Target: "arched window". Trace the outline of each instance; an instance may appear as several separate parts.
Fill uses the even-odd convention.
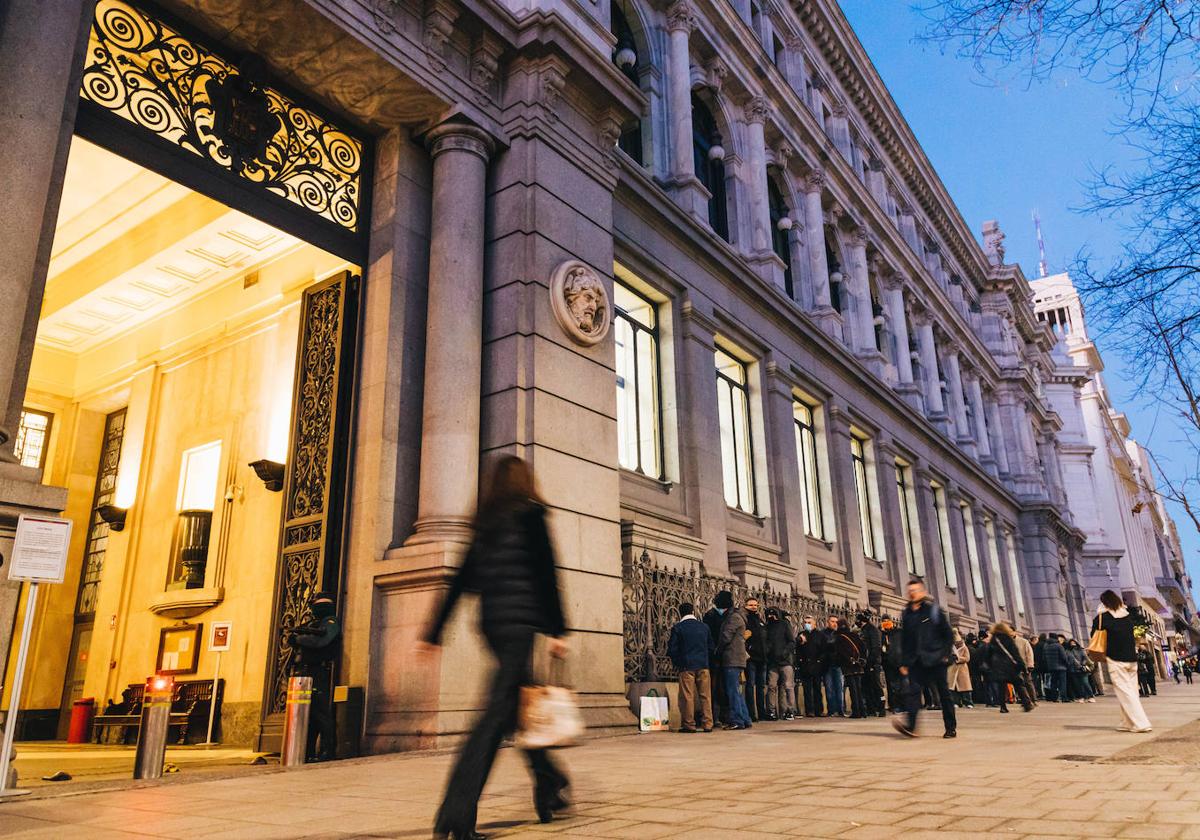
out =
[[[712,113],[702,100],[692,93],[693,154],[696,176],[710,193],[709,208],[709,222],[714,231],[728,242],[729,236],[727,214],[723,141]]]
[[[789,209],[785,203],[782,195],[773,178],[768,178],[768,194],[770,215],[772,246],[774,253],[784,262],[784,278],[785,290],[788,297],[795,299],[789,240],[789,231],[791,227]],[[781,226],[780,222],[784,219],[790,219]]]
[[[642,60],[632,28],[621,6],[615,3],[610,5],[610,30],[617,40],[613,52],[612,59],[620,71],[637,86],[641,86],[640,75]],[[625,127],[618,140],[618,148],[639,164],[643,164],[643,147],[642,126],[640,118]]]

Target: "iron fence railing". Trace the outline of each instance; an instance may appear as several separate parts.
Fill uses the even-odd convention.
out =
[[[794,592],[777,591],[765,583],[761,586],[748,586],[736,579],[705,574],[695,570],[683,571],[658,567],[644,549],[641,554],[626,562],[623,571],[623,605],[624,669],[627,682],[674,680],[678,677],[666,651],[671,629],[678,620],[677,606],[681,603],[693,603],[699,616],[709,609],[716,594],[723,589],[729,589],[738,605],[751,596],[758,598],[762,610],[774,605],[786,612],[795,629],[803,615],[810,614],[822,622],[831,614],[851,620],[860,607],[847,601],[840,604]],[[880,617],[873,613],[873,620],[878,621]]]

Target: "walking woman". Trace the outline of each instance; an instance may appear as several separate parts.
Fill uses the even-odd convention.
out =
[[[996,685],[995,696],[997,697],[1001,713],[1008,713],[1007,703],[1009,683],[1013,686],[1024,711],[1029,712],[1033,707],[1033,702],[1023,677],[1026,667],[1014,638],[1014,631],[1006,622],[1000,621],[991,627],[991,639],[988,645],[988,677]]]
[[[958,629],[954,629],[951,653],[951,663],[948,668],[947,679],[949,689],[958,706],[970,708],[974,706],[971,677],[969,666],[971,652]]]
[[[549,635],[548,653],[558,659],[566,654],[564,617],[557,582],[555,560],[546,525],[544,508],[535,492],[532,474],[526,462],[514,456],[504,456],[493,467],[476,516],[474,539],[438,613],[418,648],[426,653],[437,646],[443,628],[459,596],[465,591],[480,593],[481,631],[497,662],[486,708],[460,751],[434,824],[435,837],[457,840],[484,840],[475,830],[478,803],[502,738],[515,729],[520,688],[529,682],[529,666],[536,633]],[[568,806],[563,794],[570,781],[544,750],[525,751],[535,781],[534,804],[541,822],[549,822],[556,812]]]
[[[1133,618],[1119,596],[1111,590],[1107,590],[1100,595],[1101,604],[1098,613],[1092,624],[1093,633],[1100,629],[1106,631],[1107,637],[1106,653],[1110,679],[1121,708],[1122,720],[1119,730],[1147,734],[1152,728],[1143,708],[1138,693],[1138,667]]]

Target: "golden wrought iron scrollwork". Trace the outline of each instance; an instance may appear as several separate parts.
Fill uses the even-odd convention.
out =
[[[82,80],[81,96],[114,114],[261,187],[346,230],[358,231],[360,221],[361,171],[364,159],[364,142],[269,85],[254,59],[236,65],[125,0],[98,0]]]
[[[353,357],[348,352],[347,330],[354,330],[353,307],[348,304],[355,278],[346,272],[306,290],[302,302],[288,464],[284,492],[283,516],[272,641],[264,713],[283,712],[293,650],[288,642],[291,630],[304,622],[313,594],[336,584],[341,507],[338,483],[347,448],[339,443],[339,429],[345,429],[348,406],[342,400]]]

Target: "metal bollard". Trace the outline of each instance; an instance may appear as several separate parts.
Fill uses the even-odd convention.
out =
[[[174,692],[174,680],[172,676],[156,675],[147,680],[143,696],[143,703],[136,754],[134,772],[134,779],[156,779],[162,777],[163,771],[171,705]]]
[[[287,767],[304,765],[306,756],[312,689],[312,676],[298,676],[289,678],[281,754],[281,766]]]

